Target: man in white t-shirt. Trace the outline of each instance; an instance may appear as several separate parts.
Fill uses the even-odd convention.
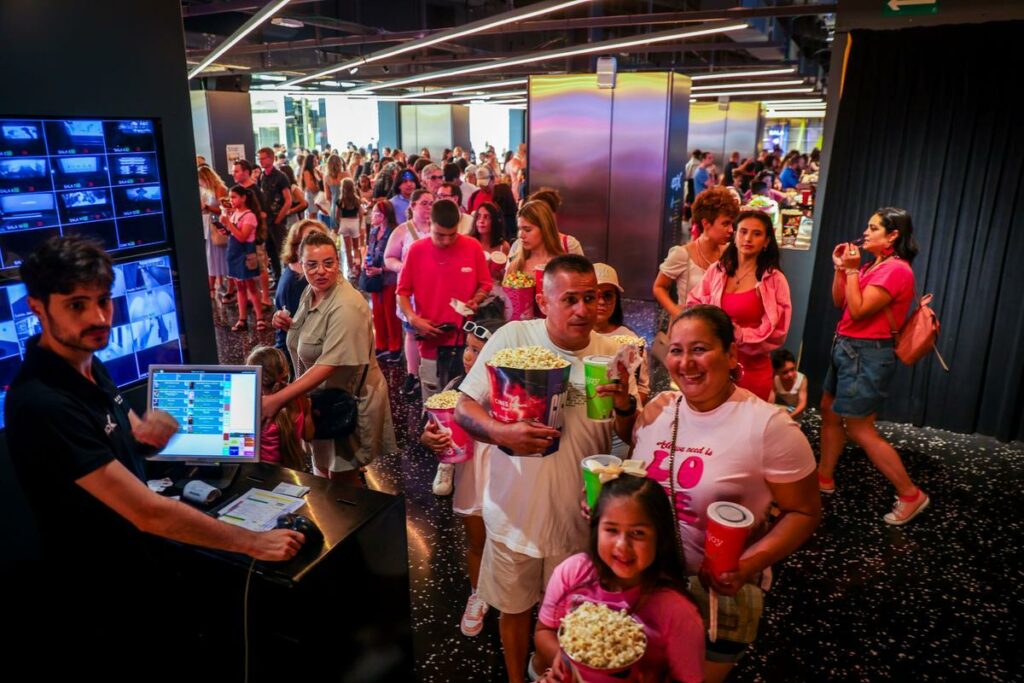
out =
[[[598,393],[613,396],[616,416],[612,422],[587,419],[583,358],[591,354],[615,355],[618,344],[592,331],[596,314],[597,279],[591,262],[579,255],[562,255],[550,261],[544,270],[543,293],[536,298],[546,319],[508,323],[491,336],[470,373],[458,388],[462,393],[456,410],[457,422],[479,442],[493,444],[488,455],[491,468],[483,503],[483,516],[487,532],[478,587],[478,597],[501,612],[500,631],[509,681],[523,681],[529,640],[532,608],[539,600],[554,568],[565,558],[586,548],[588,527],[578,510],[582,481],[580,461],[591,454],[610,453],[612,430],[629,443],[636,414],[636,397],[628,392],[628,382],[600,387]],[[486,363],[499,349],[541,345],[571,362],[570,387],[563,411],[564,424],[560,431],[536,423],[524,422],[505,424],[492,418],[485,407],[491,394]],[[560,435],[559,450],[545,457],[538,456]]]

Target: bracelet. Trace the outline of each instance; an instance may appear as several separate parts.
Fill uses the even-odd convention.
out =
[[[859,270],[855,268],[847,268],[846,267],[845,272],[847,276],[854,275],[859,275]]]

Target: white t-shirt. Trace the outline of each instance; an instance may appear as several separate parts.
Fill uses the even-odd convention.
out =
[[[699,285],[705,274],[705,269],[699,267],[691,257],[685,245],[679,245],[671,248],[667,256],[660,266],[659,271],[667,277],[676,281],[678,300],[681,305],[685,305],[689,292]]]
[[[599,334],[592,333],[590,343],[585,349],[573,352],[556,347],[546,332],[546,320],[508,322],[490,338],[459,390],[483,405],[489,400],[490,388],[486,362],[500,349],[535,345],[545,347],[571,362],[570,387],[565,405],[559,451],[544,457],[511,457],[493,445],[489,447],[489,471],[483,503],[483,516],[488,536],[523,554],[537,558],[565,555],[584,550],[587,541],[588,525],[579,513],[579,497],[582,486],[580,462],[584,457],[610,452],[613,423],[589,420],[586,413],[583,357],[594,354],[614,355],[618,345]]]
[[[565,235],[563,232],[561,242],[567,253],[583,256],[585,255],[581,244],[578,239],[570,235]],[[510,263],[522,248],[521,242],[518,238],[513,241],[508,254]]]
[[[715,501],[731,501],[747,507],[755,516],[755,529],[765,520],[772,498],[767,482],[790,483],[798,481],[815,471],[816,466],[811,447],[799,427],[783,409],[763,401],[745,389],[737,388],[728,400],[716,409],[703,413],[692,410],[685,400],[681,401],[675,463],[675,503],[681,531],[688,575],[696,574],[703,559],[707,506]],[[648,476],[661,482],[669,493],[668,467],[678,392],[662,392],[649,406],[639,424],[633,458],[649,463]],[[653,419],[644,419],[654,413]]]
[[[796,378],[791,389],[787,391],[783,386],[778,376],[774,376],[774,388],[776,396],[776,403],[790,407],[795,409],[799,402],[800,392],[801,387],[806,380],[806,377],[803,373],[797,372]]]

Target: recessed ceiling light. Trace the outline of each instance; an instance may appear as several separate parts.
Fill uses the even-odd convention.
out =
[[[301,21],[296,19],[284,17],[276,17],[271,20],[271,24],[283,27],[292,28],[301,28],[306,25]]]

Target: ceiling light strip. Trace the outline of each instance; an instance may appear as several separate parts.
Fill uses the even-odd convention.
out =
[[[700,92],[739,89],[757,87],[776,87],[802,85],[805,83],[803,79],[793,79],[789,80],[771,81],[708,85],[709,86],[695,86],[691,88],[691,92]]]
[[[745,29],[749,26],[746,22],[737,23],[721,22],[707,28],[683,31],[677,29],[647,34],[635,37],[605,41],[575,48],[568,48],[539,53],[524,57],[506,59],[470,66],[427,73],[411,77],[374,84],[351,91],[355,93],[366,93],[385,88],[396,87],[433,80],[498,69],[543,61],[599,52],[611,52],[617,49],[639,45],[644,45]]]
[[[492,82],[426,91],[422,93],[408,93],[403,96],[408,98],[429,97],[442,94],[446,94],[494,88],[517,85],[524,85],[528,83],[528,78]]]
[[[270,18],[292,0],[280,0],[270,3],[257,12],[219,46],[188,73],[188,79],[192,79],[199,74],[246,36]]]
[[[815,89],[811,87],[805,88],[778,89],[766,90],[754,90],[733,92],[717,93],[702,93],[691,96],[691,100],[696,99],[743,96],[752,95],[763,95],[810,93]]]
[[[548,0],[470,23],[460,27],[434,33],[427,37],[405,42],[399,46],[382,50],[360,58],[354,59],[290,81],[287,85],[293,86],[306,81],[318,79],[341,70],[355,68],[376,61],[440,43],[454,40],[504,25],[518,22],[559,11],[590,2],[594,0]]]
[[[754,71],[723,72],[690,75],[691,81],[715,80],[745,77],[752,77],[772,75],[778,75],[794,73],[796,71],[796,67],[783,68]]]

